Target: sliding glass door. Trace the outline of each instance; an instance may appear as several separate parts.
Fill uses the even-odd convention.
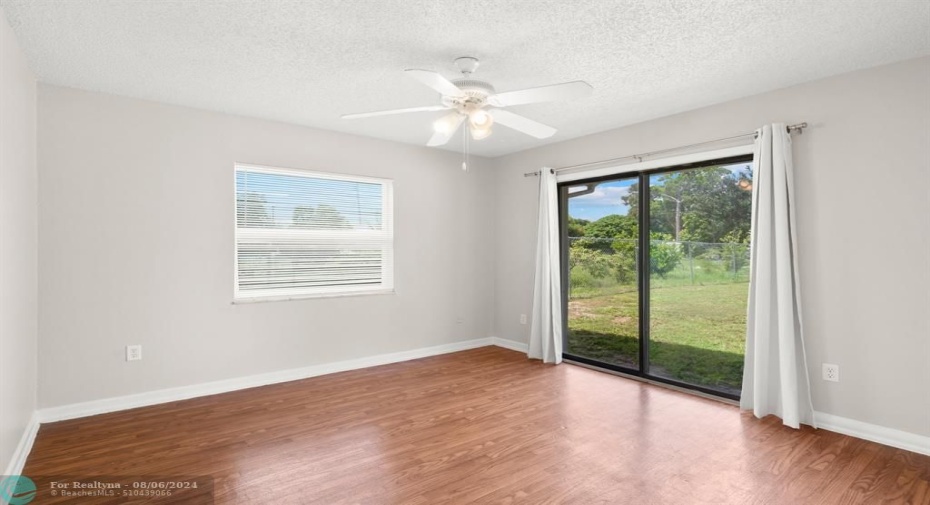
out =
[[[742,375],[746,317],[752,176],[751,156],[699,164],[560,184],[564,291],[565,353],[567,359],[732,398],[738,398]]]

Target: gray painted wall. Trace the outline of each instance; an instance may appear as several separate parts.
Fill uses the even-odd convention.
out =
[[[544,166],[556,167],[623,156],[749,132],[766,123],[808,121],[810,128],[794,140],[803,307],[815,407],[819,411],[922,435],[930,435],[930,188],[930,58],[923,58],[838,76],[494,159],[497,214],[494,335],[526,342],[529,325],[519,325],[519,314],[531,312],[535,232],[537,179],[521,175]],[[821,362],[840,364],[842,382],[832,383],[821,380]]]
[[[25,60],[4,15],[0,10],[0,466],[1,472],[10,460],[36,407],[37,331],[37,208],[36,141],[36,81]]]
[[[461,170],[462,155],[343,134],[45,85],[39,85],[39,298],[40,332],[39,405],[49,407],[487,337],[490,331],[493,272],[493,208],[486,199],[493,180],[485,159],[473,158],[468,174]],[[395,202],[396,294],[232,305],[234,234],[233,162],[393,178]],[[143,361],[125,362],[124,346],[142,344]]]

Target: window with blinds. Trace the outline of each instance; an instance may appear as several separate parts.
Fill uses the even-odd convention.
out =
[[[236,247],[235,300],[285,299],[305,297],[388,292],[393,291],[393,259],[392,180],[250,166],[237,164],[235,168],[236,210],[235,243]]]

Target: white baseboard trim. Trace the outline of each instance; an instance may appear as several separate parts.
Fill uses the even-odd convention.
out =
[[[38,413],[34,412],[29,421],[6,469],[4,475],[21,475],[23,469],[36,437],[40,424]]]
[[[528,352],[528,344],[521,342],[516,341],[497,337],[490,337],[491,345],[492,345],[524,353]]]
[[[346,371],[394,363],[472,349],[491,345],[525,353],[528,347],[526,343],[497,337],[488,337],[399,352],[293,369],[181,387],[41,409],[33,415],[7,468],[6,475],[15,475],[21,472],[31,448],[40,424],[84,417],[234,391]],[[930,456],[930,437],[910,433],[820,412],[814,414],[819,428]]]
[[[206,396],[340,372],[400,362],[493,345],[492,338],[482,338],[411,350],[331,363],[322,364],[200,384],[167,389],[40,409],[38,413],[38,422],[45,423],[78,418],[136,408]]]
[[[818,428],[874,442],[885,445],[926,455],[930,455],[930,436],[924,436],[838,416],[821,412],[814,412],[815,418]]]

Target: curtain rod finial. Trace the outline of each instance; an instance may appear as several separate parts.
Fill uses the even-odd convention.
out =
[[[799,134],[803,134],[804,129],[808,127],[808,123],[804,122],[796,124],[787,126],[787,129],[788,133],[795,131]]]

